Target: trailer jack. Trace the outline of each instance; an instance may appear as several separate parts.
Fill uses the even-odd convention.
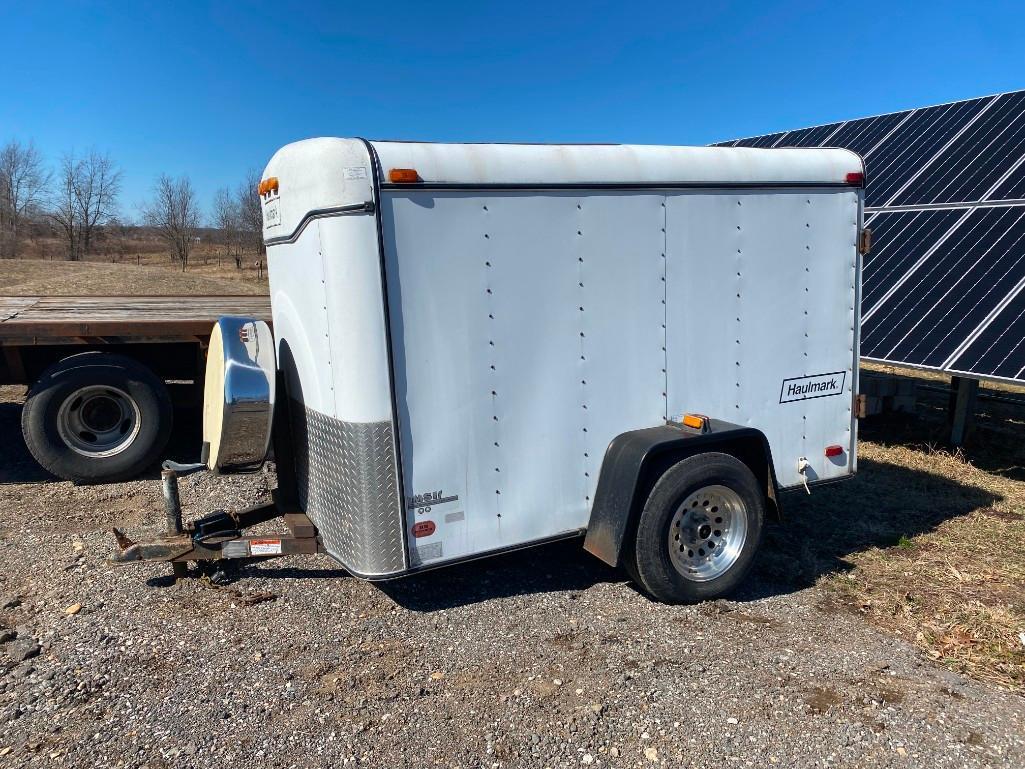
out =
[[[184,526],[178,484],[179,472],[172,463],[165,463],[161,473],[161,479],[166,521],[166,534],[151,540],[135,542],[115,527],[112,531],[119,549],[109,561],[116,564],[147,561],[170,562],[176,580],[188,576],[188,563],[232,559],[269,558],[323,552],[322,544],[316,528],[304,513],[283,511],[276,500],[234,512],[217,510]],[[288,535],[244,535],[243,529],[282,517],[289,531]],[[199,468],[188,467],[187,472]]]

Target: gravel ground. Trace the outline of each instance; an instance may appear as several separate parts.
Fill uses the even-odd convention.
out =
[[[112,524],[141,535],[161,515],[156,480],[83,488],[49,479],[28,460],[18,435],[19,393],[0,387],[0,433],[6,438],[0,476],[0,640],[0,759],[0,766],[149,767],[367,767],[746,766],[930,767],[1021,766],[1025,763],[1025,699],[939,668],[901,640],[873,629],[820,588],[795,589],[761,568],[734,600],[689,607],[655,605],[571,541],[377,586],[351,579],[326,557],[285,559],[247,567],[225,586],[194,579],[170,585],[167,567],[110,567]],[[250,504],[265,495],[273,475],[242,477],[191,476],[182,482],[183,502],[193,512]],[[816,492],[828,504],[829,489]]]

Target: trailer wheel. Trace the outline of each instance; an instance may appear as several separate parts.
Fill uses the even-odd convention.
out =
[[[633,558],[627,558],[627,568],[636,583],[657,600],[672,603],[694,602],[718,598],[734,590],[749,571],[761,538],[765,507],[764,496],[751,470],[735,457],[720,453],[704,453],[682,460],[673,466],[655,483],[638,521]]]
[[[88,352],[69,357],[49,367],[31,388],[22,413],[22,430],[27,447],[39,464],[58,477],[82,483],[111,482],[133,477],[154,462],[166,446],[172,423],[172,407],[166,385],[146,367],[127,357],[108,353]]]

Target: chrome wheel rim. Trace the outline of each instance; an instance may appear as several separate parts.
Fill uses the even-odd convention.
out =
[[[60,406],[57,423],[59,435],[64,443],[78,454],[89,457],[110,457],[127,449],[137,437],[141,426],[140,410],[135,400],[119,388],[101,385],[82,387],[68,396]]]
[[[723,485],[711,485],[700,488],[688,495],[676,510],[670,523],[668,535],[670,559],[675,569],[687,579],[703,582],[717,578],[730,569],[740,556],[746,541],[748,529],[746,505],[735,491]]]

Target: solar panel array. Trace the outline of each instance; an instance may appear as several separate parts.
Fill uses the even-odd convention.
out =
[[[761,147],[844,147],[861,154],[867,167],[866,224],[873,229],[874,248],[864,261],[862,313],[862,353],[867,359],[939,370],[973,377],[1025,382],[1025,90],[935,106],[726,142],[716,146]]]

